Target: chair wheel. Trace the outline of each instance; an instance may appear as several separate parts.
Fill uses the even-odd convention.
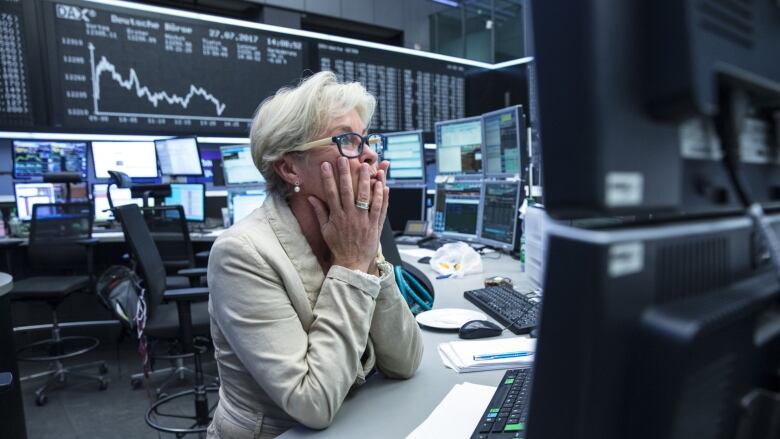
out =
[[[108,387],[109,381],[103,378],[102,377],[99,381],[99,390],[103,391],[107,389]]]
[[[108,373],[108,366],[104,363],[105,364],[101,364],[99,368],[99,373],[102,375]]]
[[[48,400],[48,399],[47,395],[43,394],[37,394],[36,397],[35,402],[37,406],[43,406],[47,404]]]
[[[141,388],[143,384],[142,380],[138,378],[131,378],[130,383],[132,389],[136,390]]]

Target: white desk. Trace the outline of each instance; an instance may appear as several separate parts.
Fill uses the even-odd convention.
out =
[[[459,374],[444,366],[437,351],[437,344],[458,339],[457,333],[439,332],[422,329],[424,342],[424,355],[420,366],[414,377],[408,380],[390,380],[378,373],[373,375],[366,384],[354,391],[349,395],[329,428],[321,431],[311,430],[301,426],[293,428],[279,437],[286,439],[316,437],[325,438],[403,438],[423,422],[455,384],[466,382],[496,386],[503,375],[503,370]],[[498,275],[510,277],[520,291],[529,291],[533,289],[525,275],[520,272],[520,262],[504,254],[498,259],[488,259],[499,254],[491,254],[483,258],[484,273],[457,279],[436,280],[434,272],[426,265],[413,263],[433,280],[435,294],[434,308],[447,308],[452,307],[478,309],[463,297],[464,291],[483,287],[484,278]],[[507,330],[503,337],[515,336]],[[412,260],[401,255],[407,262]],[[464,431],[464,436],[472,433]]]

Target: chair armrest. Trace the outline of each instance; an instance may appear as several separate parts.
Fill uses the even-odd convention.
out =
[[[195,268],[186,268],[178,270],[177,275],[186,277],[190,278],[195,277],[199,277],[207,275],[207,268],[203,267],[197,267]]]
[[[208,288],[202,287],[197,287],[195,288],[189,288],[170,290],[166,290],[163,294],[163,300],[167,301],[186,302],[196,302],[209,300],[209,292]]]
[[[208,260],[210,253],[209,249],[205,251],[202,251],[195,253],[195,258],[197,259],[204,260]]]

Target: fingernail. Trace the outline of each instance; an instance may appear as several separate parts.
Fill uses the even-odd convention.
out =
[[[331,166],[329,162],[323,162],[321,166],[322,171],[328,172],[331,170]]]

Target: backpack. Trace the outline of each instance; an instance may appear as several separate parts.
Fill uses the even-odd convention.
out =
[[[146,305],[144,299],[144,290],[140,285],[140,280],[136,274],[126,266],[114,265],[105,270],[99,278],[96,285],[96,291],[104,304],[121,322],[126,329],[133,331],[144,325]]]

